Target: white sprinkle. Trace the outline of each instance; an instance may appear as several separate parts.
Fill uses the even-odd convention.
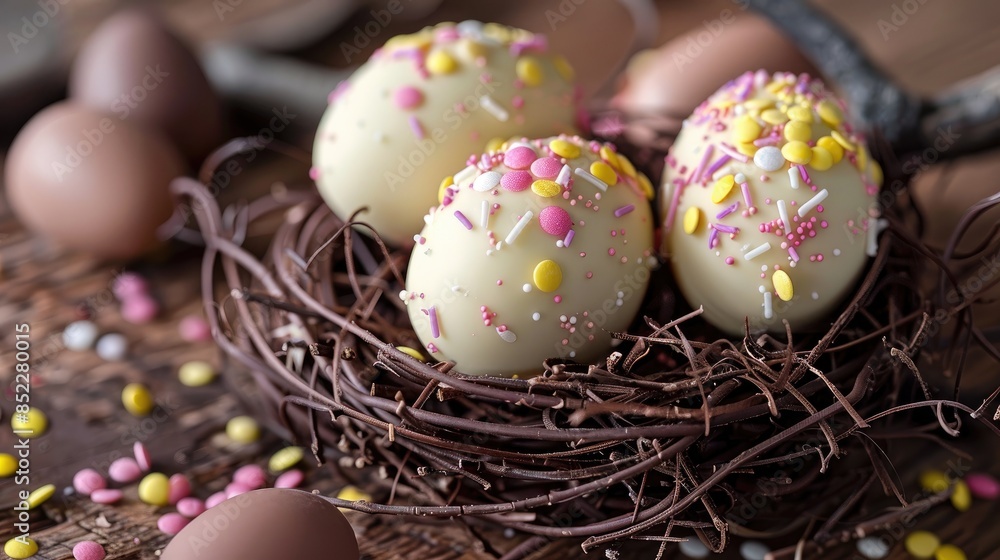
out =
[[[408,294],[407,290],[404,289],[399,292],[399,298],[404,301],[407,300],[407,294]]]
[[[534,321],[539,321],[541,317],[540,313],[536,312],[535,311],[532,315],[533,322]]]
[[[766,290],[763,294],[763,300],[764,318],[769,319],[773,318],[772,293]]]
[[[740,547],[740,554],[744,560],[765,560],[771,551],[767,546],[760,542],[756,541],[744,541]]]
[[[509,329],[501,331],[498,326],[497,333],[501,339],[508,343],[512,343],[516,341],[517,337],[515,333]]]
[[[736,183],[738,184],[746,182],[746,176],[742,173],[737,173],[734,178]]]
[[[473,165],[469,165],[461,171],[455,174],[453,178],[454,184],[457,185],[461,183],[470,178],[478,172],[478,168]]]
[[[555,182],[561,186],[566,187],[570,179],[571,173],[571,169],[568,165],[564,164],[556,178]]]
[[[92,321],[82,320],[69,324],[64,330],[62,336],[64,346],[68,349],[77,351],[90,349],[94,344],[98,337],[99,333],[98,327]]]
[[[468,294],[468,291],[458,285],[452,285],[450,289],[454,292],[459,294],[466,295]]]
[[[562,323],[564,323],[568,321],[568,317],[565,315],[560,315],[559,317],[559,321]]]
[[[788,173],[791,189],[798,189],[800,182],[800,178],[798,170],[796,167],[793,166],[789,168]]]
[[[488,112],[498,120],[505,123],[508,120],[509,116],[508,112],[491,97],[489,95],[480,96],[480,104],[484,110]]]
[[[708,558],[710,551],[705,545],[695,538],[690,538],[679,543],[679,549],[686,557],[695,559]]]
[[[764,253],[771,249],[771,246],[769,242],[766,242],[744,254],[745,260],[751,260]]]
[[[487,192],[499,185],[502,176],[499,172],[493,171],[488,171],[476,178],[472,186],[475,191],[480,192]]]
[[[563,240],[560,239],[555,242],[555,246],[558,248],[563,248],[564,246]]]
[[[126,356],[128,348],[128,341],[124,335],[117,333],[110,333],[100,337],[97,341],[95,349],[98,356],[107,361],[117,361],[121,360]]]
[[[594,185],[603,192],[607,191],[608,186],[606,183],[582,168],[576,168],[574,171],[578,176],[586,180]]]
[[[521,217],[505,238],[504,240],[507,244],[511,244],[521,233],[533,217],[533,213],[529,210]],[[498,251],[499,249],[499,242],[498,244]]]
[[[772,172],[781,168],[785,163],[785,159],[778,148],[774,146],[764,146],[756,151],[753,159],[755,164],[761,169],[768,172]]]
[[[528,293],[532,291],[532,287],[530,283],[524,283],[522,287],[523,292]]]
[[[759,293],[763,294],[764,293],[766,292],[766,289],[764,285],[759,285],[758,288]]]
[[[782,226],[786,233],[791,229],[791,222],[788,215],[787,211],[786,202],[783,200],[777,200],[777,206],[779,213],[779,217],[783,225]]]
[[[483,200],[481,204],[481,225],[485,230],[488,226],[489,218],[490,215],[489,210],[489,201]]]
[[[813,300],[817,300],[819,299],[819,295],[817,292],[813,292],[812,291],[811,296]]]
[[[833,253],[834,256],[839,256],[841,255],[841,251],[839,248],[835,248],[832,253]]]
[[[806,202],[801,205],[798,211],[799,217],[803,217],[826,199],[829,193],[827,189],[823,189]]]
[[[889,544],[881,537],[870,536],[858,540],[856,546],[859,552],[866,558],[873,560],[879,560],[886,557],[890,550]]]
[[[498,241],[495,246],[495,248],[497,251],[501,250],[503,245],[503,241]]]
[[[623,306],[624,302],[624,300],[622,299],[617,299],[616,302],[616,306],[619,307]]]
[[[878,250],[878,236],[880,232],[888,226],[888,222],[883,219],[878,219],[880,220],[870,221],[869,224],[867,234],[867,243],[866,254],[870,257],[874,257]]]
[[[455,25],[456,30],[463,36],[470,36],[478,39],[482,34],[484,24],[477,20],[465,20]]]
[[[573,325],[577,324],[577,320],[578,321],[576,316],[573,316],[569,318],[569,322],[572,326]]]
[[[576,352],[574,351],[570,351],[569,353],[569,357],[571,358],[575,358],[576,356]]]
[[[726,175],[732,174],[733,172],[732,168],[727,165],[715,172],[712,176],[712,180],[717,180]]]

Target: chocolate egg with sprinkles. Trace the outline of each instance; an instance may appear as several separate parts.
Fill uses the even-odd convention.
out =
[[[441,203],[430,210],[412,253],[407,273],[406,289],[400,294],[419,339],[435,359],[456,361],[457,370],[467,374],[505,376],[539,374],[545,359],[555,357],[586,362],[606,353],[613,342],[609,332],[625,330],[635,317],[657,260],[653,249],[654,221],[649,201],[654,193],[651,182],[609,144],[565,135],[537,140],[513,139],[471,161],[467,167],[445,180]]]
[[[704,306],[704,318],[731,335],[743,334],[747,318],[751,332],[784,332],[784,319],[794,328],[808,328],[829,315],[855,284],[869,257],[876,253],[878,234],[884,226],[876,198],[883,179],[879,164],[870,157],[865,140],[849,124],[845,103],[808,74],[749,72],[730,82],[700,105],[685,122],[668,155],[661,190],[664,242],[663,247],[681,291],[692,307]]]
[[[311,174],[326,202],[344,220],[360,209],[368,208],[359,218],[373,226],[382,238],[394,246],[408,246],[422,226],[421,217],[438,202],[439,179],[461,168],[467,160],[515,135],[539,137],[578,132],[577,122],[582,116],[579,93],[573,82],[573,70],[563,57],[550,53],[545,36],[496,24],[467,21],[459,23],[443,23],[412,34],[393,37],[330,95],[330,104],[319,126],[315,140]]]

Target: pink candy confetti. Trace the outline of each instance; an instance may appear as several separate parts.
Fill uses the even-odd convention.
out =
[[[227,499],[235,497],[248,492],[252,491],[253,489],[241,483],[237,482],[232,482],[226,486],[225,491],[225,495]]]
[[[544,157],[538,159],[531,163],[530,168],[532,173],[536,176],[543,179],[553,179],[558,176],[563,164],[553,157]]]
[[[258,489],[263,487],[266,483],[266,473],[262,467],[254,464],[251,464],[238,468],[233,475],[233,481],[243,485],[251,489]]]
[[[175,505],[182,499],[191,496],[191,486],[187,477],[182,474],[173,474],[169,480],[169,496],[168,500],[170,504]]]
[[[1000,483],[997,479],[990,475],[985,473],[970,473],[964,479],[972,494],[977,498],[988,500],[997,500],[1000,496]]]
[[[80,494],[88,496],[94,491],[106,488],[106,482],[102,476],[94,469],[87,468],[76,473],[73,478],[73,488]]]
[[[195,518],[206,510],[206,505],[202,500],[191,497],[187,497],[178,501],[176,505],[177,511],[184,516],[191,519]]]
[[[148,472],[151,468],[152,464],[152,460],[148,450],[142,443],[137,441],[133,446],[133,451],[136,462],[143,472]]]
[[[103,560],[106,555],[105,549],[97,542],[88,540],[79,542],[72,549],[73,558],[76,560]]]
[[[564,209],[558,206],[547,206],[540,211],[539,216],[539,222],[542,230],[549,234],[560,238],[564,238],[573,225],[572,220],[568,212]]]
[[[511,171],[503,175],[500,182],[501,186],[505,189],[512,192],[519,192],[528,189],[531,185],[533,181],[532,175],[526,171],[516,170],[518,171]]]
[[[536,153],[530,148],[523,146],[517,146],[508,150],[504,155],[503,163],[510,169],[520,170],[529,168],[533,162],[537,159]]]
[[[167,513],[159,518],[157,522],[158,529],[165,534],[173,536],[177,534],[191,521],[178,513]]]
[[[208,497],[205,501],[205,507],[209,509],[223,502],[227,499],[227,494],[223,491],[221,492],[217,492]]]
[[[182,339],[189,342],[198,342],[210,340],[212,336],[210,327],[207,321],[199,315],[189,315],[180,320],[178,326],[178,330]]]
[[[123,491],[116,489],[108,489],[98,489],[93,491],[90,495],[92,501],[99,504],[115,504],[123,498]]]
[[[304,480],[305,476],[301,470],[293,469],[281,474],[275,481],[274,488],[297,488]]]
[[[153,320],[159,313],[159,304],[153,299],[147,295],[133,297],[124,301],[121,310],[122,317],[127,321],[134,324],[146,324]]]
[[[123,457],[112,462],[108,470],[109,476],[113,481],[121,483],[129,483],[139,479],[142,475],[142,471],[135,459],[128,457]]]
[[[399,108],[409,110],[419,107],[423,102],[423,94],[419,89],[412,86],[402,86],[394,93],[394,101]]]
[[[136,273],[128,272],[124,272],[114,280],[112,287],[112,291],[119,300],[124,302],[137,297],[148,296],[148,284],[144,278]]]

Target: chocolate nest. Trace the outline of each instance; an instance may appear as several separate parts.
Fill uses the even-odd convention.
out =
[[[408,252],[386,248],[359,214],[347,223],[333,214],[311,187],[277,190],[238,209],[222,212],[205,186],[219,164],[242,151],[262,148],[254,139],[240,139],[223,146],[206,162],[201,181],[184,178],[174,181],[174,192],[189,200],[205,243],[202,293],[217,342],[227,355],[250,371],[267,417],[279,420],[287,433],[309,440],[317,460],[333,458],[378,498],[368,502],[329,498],[335,505],[369,513],[460,519],[472,526],[500,526],[530,535],[503,557],[523,558],[553,539],[578,539],[584,551],[618,547],[629,540],[660,541],[660,556],[668,543],[695,535],[714,552],[726,548],[730,535],[782,538],[795,544],[773,554],[780,559],[868,534],[949,498],[949,490],[912,502],[905,500],[879,442],[903,436],[936,439],[935,432],[955,434],[963,416],[979,418],[996,431],[980,411],[934,394],[958,395],[959,375],[953,387],[929,388],[914,362],[919,351],[944,347],[946,363],[962,362],[969,346],[977,343],[997,357],[996,349],[971,324],[972,296],[946,307],[944,293],[957,285],[962,263],[976,262],[988,243],[964,255],[955,250],[969,223],[996,201],[987,200],[972,209],[942,255],[919,241],[920,220],[891,152],[875,149],[886,170],[882,217],[890,223],[862,280],[825,331],[748,334],[741,339],[724,338],[678,298],[666,266],[655,274],[638,317],[628,332],[612,333],[618,344],[597,364],[547,359],[536,378],[514,379],[465,375],[451,363],[424,363],[399,350],[396,346],[420,347],[399,297]],[[653,177],[679,121],[605,114],[596,120],[595,132],[617,143]],[[278,222],[269,249],[260,257],[241,246],[248,228],[259,229]],[[879,485],[892,502],[881,508],[861,507]],[[936,277],[934,289],[920,289],[914,278]]]

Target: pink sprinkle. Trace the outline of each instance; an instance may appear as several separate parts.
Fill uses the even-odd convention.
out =
[[[223,502],[227,499],[227,494],[223,491],[214,493],[205,500],[205,506],[208,510]]]
[[[709,239],[709,248],[712,249],[718,244],[718,230],[712,227]]]
[[[737,227],[729,226],[722,224],[713,223],[709,226],[714,230],[726,233],[733,234],[737,233],[739,231]]]
[[[177,503],[180,500],[191,495],[191,486],[189,480],[184,474],[173,474],[169,479],[169,503],[173,505]]]
[[[141,476],[142,472],[137,462],[132,457],[122,457],[112,462],[108,469],[108,474],[113,481],[121,483],[129,483],[135,481]]]
[[[726,163],[732,159],[730,155],[724,154],[703,172],[704,174],[710,177],[711,176]]]
[[[528,189],[533,181],[532,175],[527,171],[516,170],[505,173],[501,178],[500,185],[508,191],[519,192]]]
[[[725,263],[728,265],[733,265],[735,261],[733,257],[732,256],[728,256],[727,258],[726,256]]]
[[[749,189],[748,183],[746,182],[741,183],[741,188],[745,204],[749,208],[753,207],[753,204]]]
[[[349,83],[346,79],[337,85],[331,92],[328,96],[328,102],[332,104],[334,102],[340,98],[349,88]]]
[[[734,202],[732,205],[726,208],[719,212],[716,216],[717,219],[721,219],[736,211],[739,206],[739,202]]]
[[[263,487],[266,483],[266,473],[261,466],[254,464],[249,464],[237,469],[233,475],[233,481],[244,485],[251,489],[258,489]]]
[[[521,109],[524,105],[524,98],[518,95],[513,97],[511,101],[512,106],[516,109]]]
[[[212,336],[210,327],[207,321],[199,315],[189,315],[180,320],[178,326],[178,330],[182,339],[189,342],[198,342],[210,340]]]
[[[793,262],[798,262],[800,258],[795,248],[791,246],[789,246],[787,250]]]
[[[205,503],[201,499],[190,497],[181,499],[177,502],[176,507],[177,511],[182,515],[190,519],[192,519],[203,513],[206,509]]]
[[[614,211],[614,215],[619,218],[632,212],[635,208],[635,206],[631,204],[618,208]]]
[[[76,560],[103,560],[107,554],[105,550],[98,542],[88,540],[79,542],[72,549],[73,558]]]
[[[768,136],[770,137],[765,137],[759,138],[753,141],[753,145],[760,147],[772,145],[779,143],[779,138],[772,136]]]
[[[561,303],[562,299],[563,298],[559,295],[555,295],[557,296],[554,296],[553,301],[558,304],[559,303]]]
[[[136,296],[124,301],[121,310],[122,318],[131,323],[136,324],[146,324],[153,320],[159,313],[159,304],[147,295],[145,296]]]
[[[1000,483],[997,479],[990,475],[985,473],[969,473],[964,479],[972,494],[977,498],[988,500],[997,500],[1000,496]]]
[[[320,173],[319,169],[316,167],[310,167],[308,174],[309,178],[314,181],[318,180]]]
[[[803,181],[807,183],[807,185],[810,181],[810,177],[804,165],[799,165],[798,167],[799,173]]]
[[[684,181],[680,179],[674,179],[674,187],[668,212],[667,218],[665,224],[665,228],[668,232],[672,227],[676,214],[682,192],[686,185]]]
[[[112,287],[112,291],[119,300],[124,302],[130,299],[144,296],[148,296],[148,284],[144,278],[136,273],[128,272],[124,272],[115,278]]]
[[[411,130],[417,138],[417,139],[422,140],[425,136],[424,129],[422,125],[418,119],[414,116],[410,116],[408,120]]]
[[[563,243],[564,247],[569,247],[573,240],[575,236],[575,230],[571,229],[566,233],[565,239],[564,237]]]
[[[526,169],[530,167],[533,162],[537,159],[537,155],[532,149],[525,146],[517,146],[508,150],[504,155],[503,163],[511,169]]]
[[[430,319],[431,333],[433,338],[439,338],[440,334],[440,330],[439,325],[437,311],[435,306],[431,306],[428,310],[429,318]]]
[[[724,143],[720,143],[719,148],[722,152],[728,155],[734,159],[743,163],[749,162],[748,157],[742,154],[737,151],[732,147]]]
[[[303,481],[305,476],[301,470],[293,469],[280,474],[275,481],[274,488],[296,488],[300,486]]]
[[[540,211],[539,216],[539,222],[542,230],[549,234],[560,238],[565,237],[573,225],[572,220],[568,212],[564,209],[558,206],[547,206]]]
[[[252,491],[252,489],[245,485],[237,482],[232,482],[226,486],[224,491],[227,499],[235,497],[246,493]]]
[[[553,179],[557,176],[561,169],[563,164],[553,157],[543,157],[534,161],[530,166],[531,172],[536,176],[543,179]]]
[[[151,468],[152,464],[152,460],[147,448],[140,442],[138,441],[133,444],[133,452],[138,465],[143,472],[148,472]]]
[[[470,230],[473,228],[473,224],[469,220],[460,210],[454,211],[454,215],[458,221],[462,224],[465,229]]]
[[[701,178],[706,165],[714,150],[714,144],[708,144],[692,176],[692,182],[698,182]]]
[[[121,500],[123,496],[123,491],[116,489],[108,489],[95,489],[90,495],[91,500],[95,503],[102,504],[114,504]]]
[[[436,41],[444,43],[454,41],[460,38],[460,35],[455,27],[443,27],[435,30],[435,37]]]
[[[157,522],[157,526],[160,531],[168,535],[176,535],[191,521],[178,513],[167,513],[159,518]]]
[[[87,468],[79,471],[73,476],[73,487],[80,494],[89,496],[93,491],[106,488],[106,482],[102,476],[94,469]]]

